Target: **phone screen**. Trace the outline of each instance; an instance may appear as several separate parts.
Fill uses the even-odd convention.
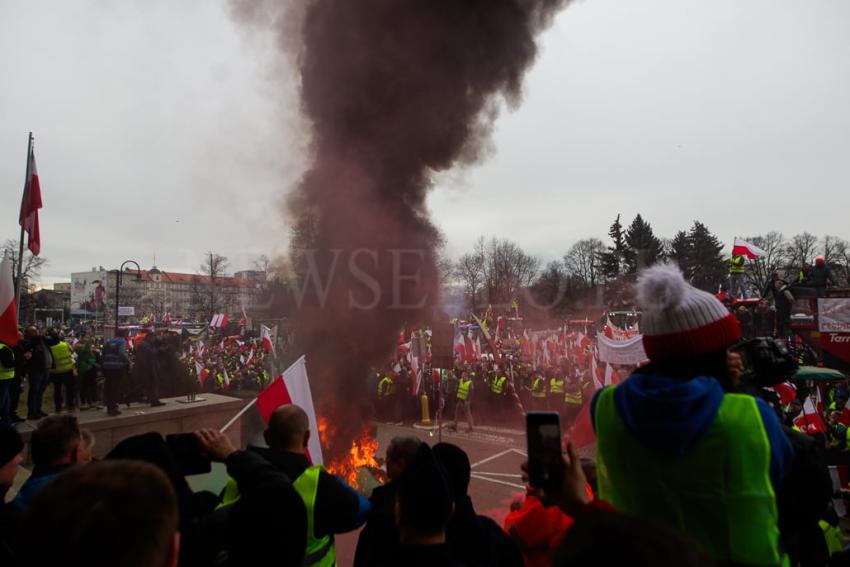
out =
[[[563,444],[558,413],[553,412],[527,412],[526,419],[529,477],[529,484],[533,487],[549,490],[559,487],[563,480],[563,461],[562,450]]]
[[[166,436],[166,443],[175,460],[176,463],[183,475],[192,475],[209,473],[211,470],[211,461],[202,451],[200,444],[198,440],[193,433],[180,433],[178,434],[171,434]]]

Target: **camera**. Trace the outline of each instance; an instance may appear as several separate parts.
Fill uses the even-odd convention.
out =
[[[737,353],[741,356],[743,364],[742,380],[757,387],[769,387],[788,380],[792,377],[798,366],[791,353],[783,340],[770,337],[759,337],[738,343],[731,350]]]

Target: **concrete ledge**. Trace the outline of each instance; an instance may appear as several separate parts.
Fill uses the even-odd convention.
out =
[[[205,400],[192,403],[180,403],[186,396],[163,399],[166,405],[153,408],[146,404],[133,404],[128,408],[125,404],[119,408],[123,415],[112,417],[107,415],[105,410],[83,410],[75,412],[82,428],[90,430],[96,437],[94,452],[95,458],[102,458],[117,444],[124,439],[139,434],[156,431],[163,435],[195,431],[202,428],[219,429],[231,419],[249,400],[240,399],[217,394],[206,393],[201,396]],[[29,440],[32,432],[35,428],[36,422],[28,421],[19,424],[18,429],[26,444],[26,463],[29,463]],[[227,430],[227,435],[238,448],[242,443],[242,420],[238,420]]]

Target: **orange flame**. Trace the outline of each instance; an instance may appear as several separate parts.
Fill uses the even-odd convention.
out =
[[[347,451],[336,455],[331,455],[329,460],[325,465],[329,472],[342,478],[349,485],[356,488],[361,488],[360,472],[364,467],[373,472],[380,469],[380,464],[375,457],[378,447],[377,441],[373,436],[368,426],[361,431],[359,436],[352,440],[351,444]],[[323,417],[318,417],[318,423],[319,435],[322,446],[326,448],[333,446],[338,436],[338,430],[330,421]]]

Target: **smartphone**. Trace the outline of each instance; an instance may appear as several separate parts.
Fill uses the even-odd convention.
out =
[[[170,434],[165,437],[166,443],[181,473],[187,476],[207,473],[211,472],[211,462],[208,456],[203,453],[200,443],[193,433],[180,433],[178,434]]]
[[[559,416],[556,412],[527,412],[526,417],[526,424],[529,482],[530,486],[551,491],[558,488],[562,485],[564,472],[563,447]]]

